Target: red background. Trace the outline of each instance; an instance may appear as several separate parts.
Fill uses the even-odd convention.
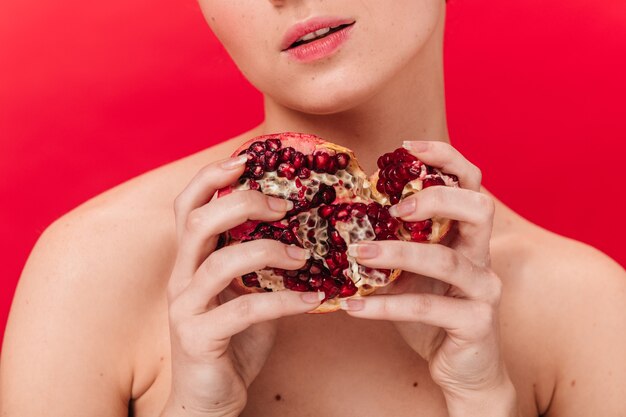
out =
[[[0,292],[0,333],[4,326],[17,279],[29,252],[41,232],[52,221],[85,200],[135,175],[238,134],[262,120],[261,97],[240,75],[206,25],[194,0],[110,0],[106,2],[1,0],[0,5],[0,246],[2,273]],[[621,215],[625,214],[623,144],[626,136],[626,3],[622,0],[518,0],[514,1],[450,0],[446,38],[446,74],[450,129],[454,144],[484,171],[486,186],[519,213],[550,230],[592,244],[626,265],[623,243],[626,230]]]

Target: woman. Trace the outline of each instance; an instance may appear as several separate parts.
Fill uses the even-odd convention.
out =
[[[291,0],[231,2],[200,0],[207,21],[247,78],[264,93],[265,119],[261,125],[226,142],[140,176],[87,202],[51,225],[37,243],[20,280],[6,334],[2,364],[2,416],[46,415],[51,416],[300,416],[304,415],[409,416],[576,416],[624,414],[626,335],[626,281],[623,269],[598,251],[555,235],[525,221],[482,188],[480,171],[449,145],[444,104],[442,53],[445,7],[443,0],[297,2]],[[242,141],[261,134],[288,130],[314,133],[353,149],[366,170],[373,171],[376,156],[410,139],[407,148],[419,158],[459,177],[462,189],[432,187],[395,209],[397,217],[415,221],[439,214],[458,220],[458,233],[450,247],[393,242],[351,248],[363,265],[401,268],[406,272],[391,291],[343,306],[346,311],[319,316],[301,314],[316,308],[320,301],[314,295],[287,291],[237,296],[227,286],[233,278],[266,265],[290,269],[303,265],[306,254],[273,241],[258,241],[216,250],[216,235],[248,218],[272,220],[285,214],[287,204],[248,190],[210,201],[216,189],[231,183],[243,172],[242,160],[227,158]],[[301,47],[292,47],[310,23],[321,23],[339,31]]]

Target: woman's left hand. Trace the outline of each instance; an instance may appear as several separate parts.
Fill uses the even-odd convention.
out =
[[[405,221],[420,221],[437,216],[457,220],[456,228],[446,246],[439,244],[422,244],[400,241],[363,242],[350,246],[349,251],[361,265],[382,268],[399,268],[406,272],[385,289],[385,293],[345,302],[342,307],[355,317],[393,321],[400,334],[415,351],[428,361],[432,379],[441,387],[447,402],[450,415],[498,415],[515,415],[512,407],[504,414],[497,404],[500,397],[504,406],[515,407],[515,391],[509,378],[500,352],[498,310],[502,284],[499,278],[490,267],[490,252],[489,247],[495,206],[492,198],[480,192],[481,172],[449,144],[438,142],[405,142],[406,148],[421,160],[459,178],[460,188],[441,186],[429,187],[404,200],[393,208],[391,213]]]

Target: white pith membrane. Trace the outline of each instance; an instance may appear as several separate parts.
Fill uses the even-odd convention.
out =
[[[350,203],[369,203],[376,201],[383,206],[390,204],[388,197],[380,194],[373,198],[372,193],[372,184],[352,159],[345,170],[338,170],[336,174],[320,173],[312,171],[310,177],[305,179],[289,179],[279,176],[276,171],[265,172],[260,179],[243,178],[232,188],[236,190],[251,190],[250,181],[257,182],[259,191],[265,194],[285,199],[300,200],[304,197],[309,201],[316,195],[322,184],[334,187],[336,194],[336,201]],[[325,243],[328,239],[328,221],[318,215],[318,207],[296,214],[299,225],[296,235],[299,245],[310,250],[312,259],[319,261],[326,267],[330,269],[325,259],[329,247]],[[359,291],[352,297],[369,293],[377,287],[382,287],[389,284],[390,276],[382,271],[359,265],[354,257],[347,255],[349,267],[343,270],[343,275],[354,283]],[[376,240],[374,229],[367,216],[363,217],[349,216],[348,221],[337,221],[334,227],[347,245],[361,241]],[[407,183],[402,192],[402,199],[421,190],[423,180],[429,177],[441,177],[447,185],[456,185],[455,180],[435,169],[435,174],[428,174],[425,164],[417,162],[420,166],[420,174],[418,178]],[[282,276],[271,268],[255,271],[260,287],[269,290],[276,291],[285,289]],[[432,236],[439,236],[440,220],[434,217],[429,241]],[[401,239],[410,240],[410,234],[401,223],[397,232]],[[325,302],[334,304],[338,303],[338,296]],[[308,235],[311,230],[316,243],[312,243]],[[286,226],[291,219],[287,218],[280,222]]]

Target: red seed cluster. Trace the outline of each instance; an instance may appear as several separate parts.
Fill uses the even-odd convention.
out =
[[[416,179],[420,176],[422,163],[418,161],[416,157],[412,155],[404,148],[397,148],[394,152],[385,154],[380,157],[377,162],[379,169],[379,178],[376,185],[378,191],[388,195],[391,203],[394,204],[399,203],[404,186],[411,181]]]
[[[347,168],[351,157],[344,153],[333,155],[321,150],[314,151],[310,156],[296,150],[292,147],[282,147],[282,143],[278,138],[253,142],[248,148],[240,152],[240,155],[247,154],[248,158],[243,177],[255,180],[261,179],[266,172],[277,172],[278,176],[291,180],[297,178],[304,179],[310,177],[312,171],[323,173],[335,174],[338,170]]]

